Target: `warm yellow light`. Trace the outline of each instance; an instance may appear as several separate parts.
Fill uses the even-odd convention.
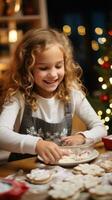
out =
[[[107,110],[106,108],[106,113],[109,114],[111,113],[111,109],[109,107]]]
[[[14,30],[10,30],[9,33],[9,42],[12,43],[16,42],[17,40],[17,31],[13,29]]]
[[[110,118],[109,117],[105,117],[105,122],[109,122],[110,120]]]
[[[91,46],[94,51],[98,51],[99,50],[99,46],[97,42],[98,41],[93,40],[92,42],[91,40]]]
[[[109,107],[112,108],[112,103],[110,103]]]
[[[109,80],[110,84],[112,84],[112,77],[110,77]]]
[[[101,86],[103,90],[107,89],[107,85],[106,84],[102,84],[102,86]]]
[[[108,56],[104,56],[103,60],[104,58],[104,62],[105,60],[106,62],[110,59],[109,58]]]
[[[100,57],[97,61],[101,66],[104,62],[105,61],[101,58]]]
[[[98,80],[99,82],[103,82],[103,77],[99,77]]]
[[[99,117],[100,116],[104,113],[100,110],[98,112]]]
[[[14,8],[15,12],[18,12],[20,9],[21,4],[21,0],[16,0],[15,5],[15,10]]]
[[[106,42],[106,38],[104,37],[100,37],[99,39],[98,37],[98,41],[100,44],[104,44]]]
[[[95,33],[98,35],[102,35],[103,33],[103,29],[99,27],[96,27],[95,29]]]
[[[83,36],[86,35],[86,30],[84,26],[78,26],[77,30],[79,34],[79,35]]]
[[[64,25],[63,28],[63,32],[68,35],[72,34],[71,33],[71,27],[68,25]]]

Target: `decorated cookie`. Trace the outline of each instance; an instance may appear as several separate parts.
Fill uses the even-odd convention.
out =
[[[101,176],[105,173],[104,169],[99,166],[95,164],[89,164],[85,163],[87,164],[80,164],[77,166],[73,168],[73,173],[77,173],[75,174],[79,173],[84,174],[88,174],[96,176]]]
[[[51,179],[51,175],[49,171],[50,170],[40,169],[35,169],[31,170],[32,171],[28,174],[26,174],[26,177],[29,182],[35,184],[43,184],[48,183]]]

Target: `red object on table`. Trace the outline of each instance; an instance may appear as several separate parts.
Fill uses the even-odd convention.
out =
[[[2,185],[3,183],[5,187],[5,184],[10,186],[8,190],[2,192],[1,190],[0,192],[0,200],[19,200],[22,196],[29,188],[25,183],[16,181],[17,180],[7,179],[1,179],[0,182]]]
[[[103,136],[102,140],[106,149],[108,150],[112,150],[112,135],[109,135],[104,137]]]

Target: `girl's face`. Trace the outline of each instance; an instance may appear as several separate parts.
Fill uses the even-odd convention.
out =
[[[64,60],[63,53],[60,49],[58,45],[53,45],[55,46],[52,46],[48,49],[38,54],[37,57],[36,64],[34,68],[34,80],[36,84],[38,92],[39,95],[45,98],[49,98],[53,96],[57,88],[63,79],[64,77],[65,72],[64,67]]]

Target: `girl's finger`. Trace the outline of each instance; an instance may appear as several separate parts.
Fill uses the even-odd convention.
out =
[[[51,152],[54,157],[56,161],[60,159],[62,157],[63,153],[59,147],[58,146],[53,149],[51,149]]]
[[[44,162],[44,163],[48,164],[49,163],[49,159],[46,154],[42,154],[41,156]]]
[[[68,137],[61,137],[61,141],[65,141],[67,138]]]

